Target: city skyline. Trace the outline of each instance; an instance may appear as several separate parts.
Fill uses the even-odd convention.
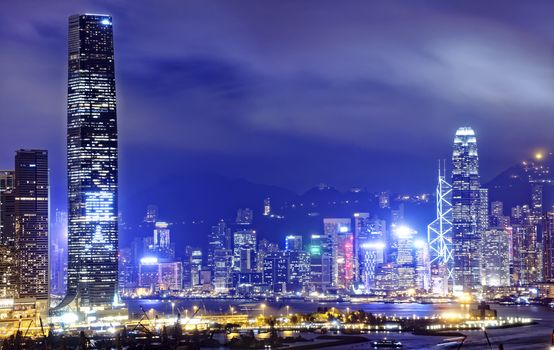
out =
[[[309,0],[258,7],[247,1],[203,5],[187,1],[185,8],[217,20],[218,27],[205,26],[206,17],[172,17],[152,26],[165,4],[150,12],[147,30],[141,30],[140,4],[130,7],[110,5],[97,12],[98,2],[89,0],[90,9],[75,11],[64,19],[68,36],[57,35],[57,24],[32,26],[38,36],[53,45],[30,44],[37,49],[67,43],[64,59],[56,63],[66,69],[66,119],[18,126],[18,114],[2,119],[16,124],[0,131],[0,160],[11,155],[11,163],[0,170],[0,347],[14,349],[121,347],[161,348],[191,347],[250,348],[306,348],[296,342],[315,341],[310,347],[355,348],[368,341],[375,347],[432,346],[493,345],[554,343],[554,155],[551,144],[549,78],[543,66],[529,68],[527,64],[545,58],[536,41],[529,45],[522,29],[515,38],[499,28],[514,22],[509,11],[494,12],[488,5],[384,4],[350,3],[334,13],[325,1],[312,8]],[[58,125],[65,127],[66,154],[34,145],[55,136]],[[203,39],[234,39],[234,43],[205,40],[199,47],[193,36],[179,36],[184,25],[206,31]],[[48,94],[35,91],[24,94],[48,114],[54,110],[40,103]],[[159,32],[177,36],[170,51],[163,35],[151,47],[146,43]],[[500,38],[526,44],[525,50],[487,40]],[[369,35],[368,41],[343,40],[338,37],[356,33]],[[301,194],[287,189],[321,177]],[[60,189],[59,164],[65,164],[66,191]],[[22,76],[15,82],[41,87],[40,73],[30,83]],[[404,20],[420,25],[421,33],[408,32]],[[378,15],[360,16],[352,10],[374,9]],[[56,16],[74,5],[54,4]],[[32,17],[36,7],[13,5],[14,12],[26,8]],[[325,19],[336,19],[339,26],[329,31]],[[290,26],[277,28],[274,18],[286,20]],[[49,60],[32,56],[37,68]],[[446,34],[434,32],[438,28],[458,28]],[[496,29],[478,37],[474,29]],[[341,13],[350,15],[351,21],[341,23]],[[521,158],[499,169],[503,163],[516,156]],[[0,88],[2,100],[12,92]],[[344,48],[328,54],[326,48]],[[387,337],[374,340],[382,330]]]
[[[549,106],[540,95],[524,92],[507,102],[501,99],[501,91],[511,96],[522,88],[551,90],[547,48],[551,42],[538,23],[525,29],[508,15],[518,10],[516,6],[493,12],[489,6],[475,4],[462,8],[430,4],[416,8],[419,20],[404,17],[397,10],[397,5],[378,6],[388,25],[358,18],[344,28],[353,45],[364,49],[332,58],[357,63],[349,67],[328,69],[327,59],[316,65],[306,65],[312,55],[340,46],[339,33],[323,28],[322,20],[340,20],[328,11],[329,4],[322,4],[322,18],[308,17],[311,24],[329,35],[324,43],[308,31],[291,42],[282,40],[275,57],[282,58],[280,64],[260,52],[263,47],[252,32],[268,35],[274,32],[273,23],[245,22],[246,33],[233,23],[264,11],[252,9],[246,2],[234,9],[214,5],[214,10],[221,19],[220,26],[198,24],[185,16],[183,21],[175,17],[184,8],[178,8],[173,17],[164,5],[151,12],[139,3],[123,11],[119,7],[89,2],[79,4],[60,2],[55,6],[44,8],[19,5],[2,15],[1,35],[7,51],[4,76],[10,82],[14,73],[24,77],[17,56],[26,53],[39,54],[43,59],[34,66],[36,88],[51,101],[58,101],[66,94],[62,84],[65,73],[58,63],[65,51],[62,44],[67,34],[61,23],[68,13],[83,11],[111,13],[119,18],[115,30],[123,38],[115,49],[121,60],[119,72],[122,118],[134,121],[122,125],[123,178],[129,190],[124,192],[121,209],[130,208],[138,195],[146,191],[145,184],[134,176],[144,161],[155,169],[163,165],[160,152],[177,161],[168,172],[205,172],[303,191],[320,182],[325,182],[344,189],[354,186],[368,187],[372,190],[432,191],[435,160],[448,158],[447,135],[462,125],[471,125],[481,137],[484,183],[537,148],[549,147]],[[40,111],[28,110],[34,103],[13,104],[24,97],[12,98],[14,90],[3,84],[2,103],[13,119],[2,118],[2,124],[19,131],[24,124],[41,126],[27,133],[29,146],[49,149],[52,156],[52,204],[64,209],[63,150],[63,105],[48,101]],[[429,73],[428,79],[419,79],[392,60],[385,64],[393,77],[405,75],[408,87],[416,81],[424,96],[409,94],[401,83],[386,84],[387,79],[359,61],[381,62],[380,57],[387,54],[391,57],[405,57],[414,69]],[[172,54],[164,41],[152,41],[152,35],[136,19],[141,16],[156,21],[159,30],[196,28],[198,33],[186,31],[178,50]],[[262,97],[252,91],[266,77],[269,86],[294,87],[295,76],[303,90],[313,91],[314,95],[281,96],[288,104],[266,98],[272,90],[261,89]],[[307,11],[307,5],[270,5],[279,19],[291,18],[291,28],[298,28],[298,17],[290,14],[296,6],[300,16]],[[428,71],[429,63],[420,56],[426,52],[445,63],[445,72]],[[190,16],[206,17],[203,8],[188,2],[186,9]],[[148,182],[163,186],[166,179],[155,171],[145,175]],[[434,78],[453,77],[449,89],[438,91]],[[422,18],[428,20],[420,35],[408,34],[406,28],[419,24]],[[354,3],[341,9],[345,15],[366,9],[361,3]],[[340,110],[321,111],[319,101],[332,101]],[[483,64],[489,75],[462,74]],[[0,141],[12,143],[27,137],[16,132]],[[461,50],[466,47],[475,54],[474,59],[464,63]],[[525,23],[542,16],[534,10],[520,19]],[[281,125],[287,117],[297,121],[288,131]],[[289,78],[279,80],[268,70],[272,67]],[[314,44],[312,51],[294,49],[305,42]],[[534,45],[525,43],[525,37],[537,33]],[[138,36],[155,49],[141,49]],[[478,95],[466,90],[480,85],[484,91]],[[354,69],[363,72],[359,82],[351,77]],[[506,64],[495,67],[497,55],[503,55]],[[515,101],[522,104],[508,110],[502,104]],[[224,40],[207,42],[199,38],[219,36]],[[0,167],[9,166],[9,157],[1,156]],[[514,129],[520,130],[519,135],[511,135],[508,148],[506,136]],[[268,111],[275,116],[275,123],[266,124]],[[298,170],[288,176],[276,176],[291,169]],[[326,89],[311,89],[320,80]],[[395,107],[390,116],[382,104]],[[413,39],[416,46],[406,44],[407,37]],[[486,36],[476,35],[478,30],[488,32]],[[405,104],[411,107],[406,110],[396,110]],[[420,123],[405,123],[417,117]],[[355,96],[353,101],[346,99],[345,94]],[[380,172],[372,171],[374,164],[379,166]],[[368,159],[367,165],[354,159]],[[151,78],[155,73],[166,79]],[[325,164],[338,164],[339,170]],[[365,34],[365,46],[359,42]],[[264,140],[258,143],[258,131]],[[417,129],[429,124],[425,131]],[[537,71],[546,73],[537,78]]]

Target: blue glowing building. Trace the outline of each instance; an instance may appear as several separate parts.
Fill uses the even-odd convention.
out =
[[[95,14],[80,14],[69,17],[68,113],[67,136],[68,177],[68,290],[64,304],[77,297],[81,306],[90,307],[100,307],[112,302],[117,291],[118,267],[118,150],[112,21],[110,16]]]

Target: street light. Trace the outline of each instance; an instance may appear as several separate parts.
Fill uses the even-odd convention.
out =
[[[290,309],[289,311],[290,307],[289,305],[286,305],[287,312],[287,316],[290,316]]]
[[[175,303],[173,302],[171,302],[172,310],[172,317],[174,317],[174,311]]]
[[[265,317],[265,312],[266,304],[263,304],[262,302],[261,306],[262,312],[262,316]]]
[[[233,306],[230,306],[231,315],[233,315],[235,310]]]

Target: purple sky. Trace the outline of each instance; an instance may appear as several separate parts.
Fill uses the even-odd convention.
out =
[[[457,126],[473,126],[478,136],[482,173],[485,181],[539,147],[552,147],[554,122],[554,1],[435,1],[106,1],[1,1],[0,10],[0,168],[11,168],[15,148],[45,148],[50,150],[53,190],[63,191],[65,181],[66,57],[67,16],[81,11],[113,14],[115,36],[122,189],[158,183],[166,175],[205,171],[301,191],[322,181],[344,188],[357,185],[374,190],[433,190],[436,159],[450,156],[450,146]]]

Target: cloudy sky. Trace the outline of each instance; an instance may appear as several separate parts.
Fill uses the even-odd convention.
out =
[[[552,147],[554,122],[554,2],[550,1],[304,1],[52,1],[4,0],[0,5],[0,168],[12,168],[14,149],[35,147],[50,149],[53,192],[62,193],[65,185],[65,108],[67,69],[67,16],[80,12],[112,14],[114,24],[122,184],[123,194],[136,186],[163,186],[163,177],[189,173],[212,173],[286,187],[299,192],[322,181],[344,188],[363,185],[373,190],[433,190],[436,160],[449,156],[451,143],[457,126],[473,126],[478,136],[482,174],[485,181],[539,147]]]

